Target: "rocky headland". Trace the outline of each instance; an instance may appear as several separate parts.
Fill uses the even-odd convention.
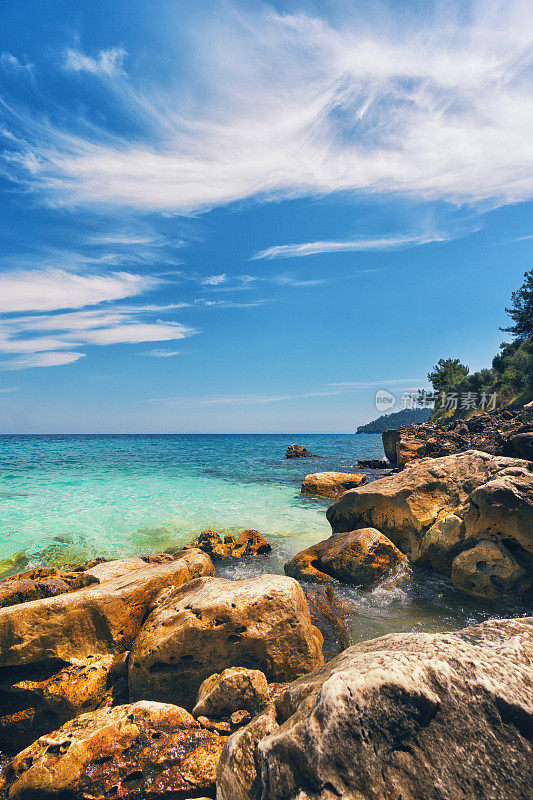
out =
[[[447,421],[430,422],[387,430],[382,433],[383,444],[386,457],[392,465],[402,468],[411,462],[420,458],[430,457],[437,458],[472,449],[480,450],[491,454],[533,460],[533,407],[523,407],[518,409],[505,408],[491,413],[481,413],[466,419],[457,418]]]

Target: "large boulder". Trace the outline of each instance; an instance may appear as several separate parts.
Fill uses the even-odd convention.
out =
[[[349,489],[355,488],[367,482],[365,474],[334,472],[321,472],[307,475],[302,483],[301,494],[306,495],[314,495],[331,498],[337,498]]]
[[[299,553],[286,563],[284,569],[287,574],[297,579],[326,583],[336,580],[362,586],[374,583],[404,568],[407,564],[407,559],[389,539],[374,528],[363,528],[354,531],[332,535],[329,539],[320,542]]]
[[[206,679],[201,685],[198,694],[196,704],[192,712],[195,717],[203,716],[221,718],[229,716],[235,711],[246,710],[253,716],[268,704],[268,685],[265,675],[261,671],[239,667],[230,667],[220,674],[215,674]]]
[[[66,662],[94,655],[116,654],[129,649],[155,596],[165,587],[176,587],[196,577],[215,574],[212,563],[207,555],[198,550],[182,551],[175,560],[159,564],[147,564],[143,561],[141,566],[99,584],[58,596],[33,601],[0,609],[0,667],[12,666],[61,660]]]
[[[421,555],[421,543],[425,534],[437,519],[455,511],[475,489],[492,480],[517,470],[524,471],[533,479],[531,463],[521,460],[502,457],[495,457],[483,452],[472,450],[437,459],[427,458],[412,463],[399,473],[388,476],[347,492],[328,509],[327,516],[334,533],[342,532],[370,526],[375,527],[389,538],[405,553],[416,559]]]
[[[217,763],[226,739],[205,729],[185,710],[174,705],[140,702],[96,711],[81,715],[50,735],[42,737],[13,759],[0,775],[0,796],[9,796],[10,800],[43,800],[65,798],[76,800],[117,797],[126,800],[142,798],[158,799],[198,797],[202,794],[214,794]]]
[[[321,670],[291,683],[277,702],[277,714],[268,711],[229,738],[218,765],[218,800],[333,800],[340,797],[350,800],[520,800],[530,797],[533,776],[531,660],[533,656],[533,619],[491,621],[453,633],[413,633],[393,634],[349,648]]]
[[[236,581],[212,578],[202,578],[161,594],[156,605],[133,644],[129,661],[129,686],[131,699],[149,698],[165,702],[171,699],[187,708],[193,708],[200,685],[206,678],[231,666],[241,666],[263,671],[269,681],[286,681],[309,672],[322,664],[322,635],[311,623],[309,609],[302,589],[294,579],[283,576],[265,575],[259,578]]]

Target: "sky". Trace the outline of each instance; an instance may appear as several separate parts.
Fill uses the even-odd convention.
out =
[[[349,432],[376,416],[375,391],[385,388],[396,396],[427,385],[427,373],[441,357],[458,357],[473,370],[488,366],[504,338],[505,308],[533,261],[533,8],[530,0],[439,2],[416,0],[380,2],[169,0],[4,0],[0,51],[0,433]]]

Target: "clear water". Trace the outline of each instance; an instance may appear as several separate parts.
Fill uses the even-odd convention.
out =
[[[358,458],[382,458],[381,437],[373,435],[275,435],[146,435],[0,436],[0,577],[14,572],[28,564],[75,563],[99,555],[113,557],[160,551],[186,543],[207,527],[223,532],[254,528],[264,533],[275,548],[271,556],[219,566],[217,574],[238,579],[263,572],[282,572],[285,561],[303,548],[329,535],[330,529],[324,514],[329,502],[299,496],[300,485],[307,472],[333,470],[356,471]],[[519,605],[486,605],[462,596],[440,577],[417,570],[399,583],[366,591],[341,586],[337,592],[352,607],[351,626],[354,641],[393,631],[421,629],[432,630],[456,627],[491,616],[514,616],[528,612]],[[293,443],[303,443],[321,459],[285,459],[286,447]]]

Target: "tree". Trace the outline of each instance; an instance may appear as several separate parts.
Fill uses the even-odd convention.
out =
[[[511,317],[515,324],[507,328],[501,328],[502,331],[510,333],[519,341],[524,341],[533,334],[533,268],[524,274],[524,282],[520,289],[512,293],[511,297],[512,303],[510,308],[504,309]]]
[[[469,372],[469,368],[465,365],[461,363],[459,359],[449,359],[440,359],[434,367],[432,372],[428,373],[428,379],[436,392],[448,392],[468,376]]]

